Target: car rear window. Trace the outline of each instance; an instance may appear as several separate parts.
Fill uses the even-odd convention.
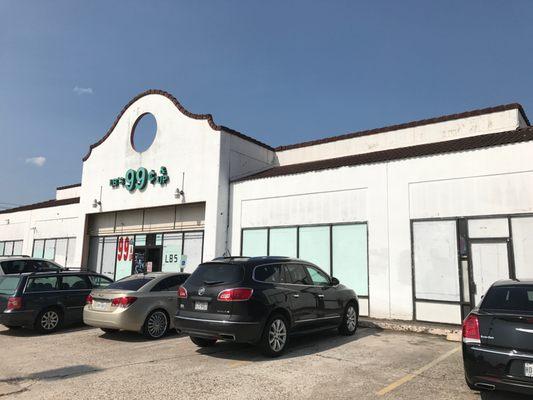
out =
[[[197,285],[210,285],[239,282],[243,280],[244,270],[242,265],[217,263],[207,263],[205,264],[200,264],[187,281],[188,284]]]
[[[533,312],[533,286],[524,286],[500,287],[496,286],[489,289],[479,309],[488,310],[500,310],[518,312]]]
[[[14,294],[18,286],[20,281],[20,277],[18,276],[0,276],[0,294],[10,295]]]
[[[128,277],[112,283],[107,286],[107,289],[113,289],[128,290],[137,291],[155,278],[151,278],[153,277],[133,278]]]

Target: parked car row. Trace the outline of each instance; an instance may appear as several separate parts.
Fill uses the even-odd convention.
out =
[[[68,271],[59,267],[54,269],[37,269],[27,273],[23,268],[0,277],[0,323],[10,328],[31,327],[43,333],[50,333],[69,323],[82,321],[88,325],[100,328],[107,334],[122,330],[139,332],[151,339],[161,338],[171,329],[188,334],[196,345],[203,347],[213,345],[219,340],[258,344],[264,353],[270,356],[277,356],[285,350],[290,335],[335,328],[343,335],[353,335],[357,328],[359,312],[358,299],[354,291],[344,286],[313,264],[301,260],[284,257],[230,257],[217,259],[199,265],[192,275],[184,273],[161,273],[135,274],[115,282],[103,275],[86,271]]]

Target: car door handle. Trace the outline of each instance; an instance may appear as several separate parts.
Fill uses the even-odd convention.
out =
[[[292,296],[295,298],[299,298],[299,294],[293,294]]]
[[[324,296],[325,295],[321,294],[316,295],[319,297],[317,298],[324,298]]]

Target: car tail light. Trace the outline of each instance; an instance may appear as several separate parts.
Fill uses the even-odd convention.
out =
[[[479,323],[478,316],[474,314],[470,314],[463,322],[462,332],[463,342],[473,344],[481,344],[481,339],[479,327]]]
[[[7,306],[7,310],[18,310],[22,308],[22,298],[20,297],[10,297],[8,300]]]
[[[185,288],[182,286],[181,285],[178,289],[178,298],[183,299],[187,299],[188,295],[186,288]]]
[[[93,297],[89,294],[88,296],[87,294],[86,300],[86,304],[92,304],[93,302]]]
[[[231,288],[233,289],[228,289],[221,291],[218,295],[218,301],[232,302],[233,301],[245,301],[250,299],[253,293],[253,289],[249,288]]]
[[[112,299],[111,304],[111,306],[125,308],[129,307],[130,305],[134,303],[137,299],[136,297],[126,296],[125,297],[121,297]]]

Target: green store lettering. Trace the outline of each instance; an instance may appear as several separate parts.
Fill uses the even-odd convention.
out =
[[[127,170],[124,177],[111,178],[109,182],[111,187],[116,188],[121,186],[125,187],[128,191],[132,192],[136,190],[141,190],[145,189],[149,182],[151,185],[159,184],[163,186],[167,184],[169,180],[168,172],[166,167],[162,166],[159,170],[159,174],[154,170],[149,171],[145,168],[141,167],[136,170],[132,169]]]

